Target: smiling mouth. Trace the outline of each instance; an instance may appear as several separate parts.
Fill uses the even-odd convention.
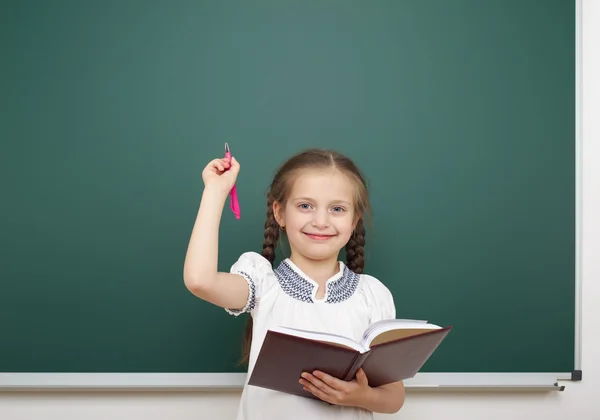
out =
[[[336,235],[330,235],[316,234],[304,233],[305,235],[314,240],[319,240],[323,241],[331,238],[335,236]]]

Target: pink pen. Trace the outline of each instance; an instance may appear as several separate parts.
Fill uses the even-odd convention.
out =
[[[235,183],[230,192],[230,207],[231,211],[235,214],[236,219],[240,219],[240,208],[237,195]],[[231,154],[230,149],[227,142],[225,144],[225,156],[231,163]]]

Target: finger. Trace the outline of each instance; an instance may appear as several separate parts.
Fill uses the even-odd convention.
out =
[[[331,388],[338,390],[344,389],[347,385],[346,382],[336,378],[323,372],[317,370],[313,372],[313,375]]]
[[[327,402],[332,403],[332,398],[327,394],[309,382],[305,381],[306,383],[303,388],[304,390],[309,392],[321,400]]]
[[[218,171],[223,171],[223,167],[221,163],[220,164],[220,159],[213,159],[210,163],[210,165],[208,165]]]
[[[230,164],[230,168],[233,174],[237,174],[239,172],[240,168],[239,162],[232,156]]]
[[[238,176],[240,167],[236,160],[233,157],[230,166],[228,167],[227,176],[236,178]]]
[[[230,162],[230,160],[228,158],[224,157],[222,158],[216,158],[211,161],[211,163],[216,163],[229,164]]]
[[[357,371],[356,376],[357,382],[362,386],[368,386],[368,379],[366,375],[366,374],[362,368],[361,368]]]
[[[308,383],[328,394],[335,392],[332,388],[318,378],[314,376],[309,373],[303,373],[302,376],[305,382],[306,383],[300,382],[304,384]]]
[[[304,377],[312,384],[328,395],[332,396],[332,397],[336,395],[337,394],[337,390],[333,388],[315,376],[310,374],[311,373],[306,372]]]
[[[213,160],[213,167],[215,167],[218,171],[223,172],[229,167],[229,164],[227,163],[222,159],[217,159]]]

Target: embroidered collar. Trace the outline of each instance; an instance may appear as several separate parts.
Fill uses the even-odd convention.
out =
[[[274,271],[281,287],[286,294],[298,300],[309,303],[319,302],[332,303],[338,303],[347,299],[352,296],[358,285],[360,275],[353,272],[343,263],[339,261],[340,271],[326,281],[326,291],[323,299],[317,299],[316,295],[318,288],[318,284],[306,275],[288,258],[283,261]]]

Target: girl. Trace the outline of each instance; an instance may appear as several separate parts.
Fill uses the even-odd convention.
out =
[[[201,299],[224,308],[230,314],[250,313],[244,346],[244,358],[248,363],[248,379],[251,373],[267,330],[278,325],[341,334],[359,341],[368,324],[379,320],[395,318],[395,307],[391,293],[379,280],[363,273],[365,236],[363,219],[369,211],[368,193],[364,178],[350,159],[333,151],[313,149],[293,156],[279,168],[268,191],[264,240],[262,253],[244,252],[227,273],[217,272],[219,222],[226,199],[236,180],[240,167],[236,159],[214,159],[204,169],[202,175],[205,187],[185,259],[184,282],[189,291]],[[402,382],[371,388],[364,371],[359,370],[356,379],[346,382],[317,371],[303,373],[299,379],[304,388],[325,402],[246,385],[243,391],[237,419],[371,419],[373,412],[394,413],[402,407],[404,400],[404,387]],[[279,238],[286,235],[292,254],[274,269],[275,248]],[[338,260],[339,251],[345,247],[347,257],[346,264]]]

